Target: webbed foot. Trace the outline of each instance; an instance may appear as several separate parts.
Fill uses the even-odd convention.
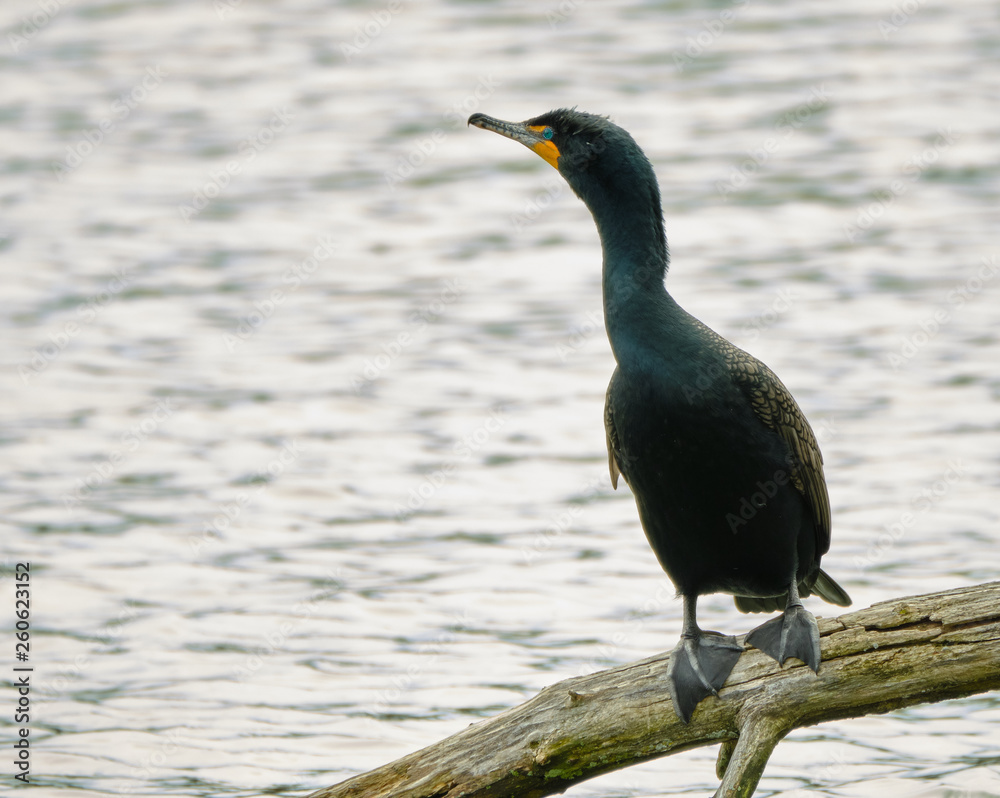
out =
[[[793,604],[786,607],[782,615],[768,621],[750,632],[746,637],[746,641],[775,659],[781,666],[790,657],[798,658],[814,671],[818,672],[820,660],[819,630],[815,617],[800,604]]]
[[[669,670],[670,690],[675,710],[682,721],[688,723],[697,704],[709,695],[717,695],[717,691],[722,687],[744,649],[732,636],[724,636],[717,633],[698,630],[694,635],[685,634],[673,653]]]

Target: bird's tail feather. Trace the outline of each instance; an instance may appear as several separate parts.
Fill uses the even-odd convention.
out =
[[[788,593],[779,596],[767,597],[756,597],[734,596],[735,603],[739,611],[744,613],[759,612],[771,612],[783,610],[787,602]]]
[[[831,577],[824,571],[820,569],[815,583],[810,591],[830,603],[839,606],[845,607],[850,606],[852,602],[849,596],[843,588]]]
[[[845,607],[850,606],[852,602],[845,590],[831,577],[823,570],[819,568],[815,581],[811,586],[803,583],[799,585],[800,594],[805,597],[814,594],[834,605]],[[788,593],[779,596],[761,597],[733,596],[739,611],[746,613],[757,612],[772,612],[784,610],[788,599]]]

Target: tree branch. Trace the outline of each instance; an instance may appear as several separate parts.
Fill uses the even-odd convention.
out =
[[[722,743],[717,769],[721,782],[716,798],[750,798],[774,747],[791,729],[1000,689],[1000,581],[956,590],[888,601],[832,619],[820,619],[822,663],[818,676],[796,660],[782,668],[752,647],[743,655],[717,699],[709,697],[698,706],[689,725],[681,724],[672,708],[666,677],[670,654],[664,654],[550,685],[530,700],[401,759],[312,794],[309,798],[444,798],[502,796],[534,798],[562,792],[574,783],[635,764],[696,747]]]

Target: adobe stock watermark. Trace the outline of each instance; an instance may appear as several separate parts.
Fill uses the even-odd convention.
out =
[[[327,571],[320,588],[312,593],[306,600],[298,602],[291,608],[291,614],[295,621],[282,620],[274,630],[260,634],[262,643],[252,649],[242,664],[235,666],[233,673],[237,681],[242,682],[258,673],[269,658],[285,649],[289,641],[299,627],[321,610],[325,601],[341,592],[343,588],[342,575],[343,569],[339,568],[334,571]]]
[[[251,508],[271,486],[271,480],[279,476],[301,456],[301,447],[295,439],[284,442],[278,454],[254,475],[260,480],[251,487],[237,491],[231,500],[217,505],[218,512],[209,520],[204,521],[201,532],[190,535],[188,541],[193,554],[199,556],[204,548],[222,539],[226,531],[243,516],[244,512]]]
[[[371,12],[367,21],[355,27],[353,40],[340,42],[340,48],[345,60],[349,61],[360,54],[373,40],[379,37],[401,11],[403,7],[403,0],[390,0],[383,8]]]
[[[604,309],[592,309],[585,314],[583,323],[575,326],[569,338],[562,341],[555,346],[555,354],[564,362],[580,350],[601,330],[605,329],[605,316],[614,314],[617,308],[624,306],[639,288],[653,279],[662,280],[664,269],[662,263],[654,257],[641,266],[634,272],[632,280],[623,287],[619,288],[606,302]]]
[[[544,182],[544,188],[533,197],[526,201],[521,212],[511,214],[510,218],[511,224],[517,234],[521,234],[538,220],[544,212],[553,206],[556,201],[567,194],[569,187],[565,180],[555,176],[550,176]],[[572,166],[576,160],[583,160],[593,154],[598,154],[604,151],[606,145],[602,139],[592,143],[589,150],[585,153],[560,156],[560,163],[562,167]]]
[[[555,29],[576,13],[587,0],[562,0],[556,7],[547,11],[546,18],[551,29]]]
[[[918,323],[917,328],[910,333],[901,337],[899,346],[887,354],[887,363],[896,372],[909,363],[924,348],[930,343],[953,318],[952,313],[944,307],[936,309]],[[960,311],[971,301],[990,283],[1000,270],[996,255],[982,258],[982,265],[969,277],[949,290],[946,296],[946,305]]]
[[[440,318],[448,307],[458,300],[467,289],[467,284],[458,278],[446,279],[436,298],[408,316],[407,325],[391,341],[381,344],[379,354],[365,360],[362,369],[350,379],[352,389],[357,395],[368,385],[381,377],[404,351],[416,341],[417,337],[426,327]]]
[[[17,54],[31,43],[52,21],[69,2],[69,0],[37,0],[37,9],[29,16],[21,16],[21,28],[16,32],[8,33],[8,43],[13,54]]]
[[[530,546],[522,546],[521,554],[526,562],[530,564],[542,552],[551,548],[555,539],[568,531],[582,514],[584,507],[579,503],[573,503],[550,518],[545,524],[541,531],[536,533]],[[586,481],[579,495],[579,499],[586,499],[600,494],[607,483],[608,476],[605,470]]]
[[[924,4],[925,0],[904,0],[892,4],[893,13],[886,19],[879,19],[878,28],[884,41],[888,41],[891,35],[895,33],[908,24],[910,20]]]
[[[691,404],[696,404],[701,401],[705,393],[719,382],[731,384],[734,378],[734,373],[728,362],[722,359],[717,359],[706,363],[699,364],[697,375],[693,381],[685,383],[681,389],[687,401]],[[765,364],[760,364],[766,368]]]
[[[716,189],[727,202],[731,194],[744,187],[799,129],[809,122],[814,115],[827,107],[831,97],[831,90],[823,83],[816,87],[812,87],[807,98],[795,108],[781,115],[775,122],[773,127],[774,135],[768,137],[758,145],[747,150],[748,157],[739,164],[731,168],[728,181],[716,181]]]
[[[794,480],[798,469],[795,456],[790,454],[788,467],[784,469],[777,469],[769,479],[757,481],[754,486],[756,490],[741,498],[739,506],[726,514],[725,519],[731,531],[735,535],[761,511],[766,508],[768,501],[776,495],[780,489]],[[820,420],[814,432],[818,442],[823,442],[833,437],[835,433],[833,419],[825,418]]]
[[[65,694],[72,684],[72,680],[82,677],[95,663],[90,654],[82,653],[75,655],[71,663],[60,666],[57,672],[48,671],[36,688],[47,698],[53,698]],[[116,645],[124,632],[124,627],[139,617],[136,607],[132,602],[125,602],[114,619],[105,624],[103,630],[96,637],[99,644],[105,646]]]
[[[232,332],[223,333],[223,344],[231,354],[256,333],[269,321],[280,306],[309,279],[317,272],[319,264],[331,258],[335,252],[335,243],[330,235],[320,235],[311,255],[299,262],[288,267],[281,277],[281,283],[284,288],[274,288],[269,291],[266,297],[253,302],[253,309],[240,319]]]
[[[49,333],[47,341],[33,350],[27,361],[18,365],[18,373],[24,385],[28,385],[33,379],[43,373],[52,363],[56,361],[77,335],[100,315],[117,295],[123,291],[134,279],[134,275],[129,273],[129,267],[123,267],[116,272],[106,285],[105,289],[89,298],[77,306],[75,312],[78,321],[70,321],[65,323],[60,330]]]
[[[939,129],[937,137],[931,145],[905,161],[901,169],[902,177],[892,180],[887,187],[873,191],[874,202],[856,208],[854,222],[845,224],[843,228],[844,237],[852,244],[861,234],[870,230],[878,220],[882,218],[895,202],[898,197],[905,195],[919,179],[926,169],[939,160],[941,154],[962,137],[949,126]]]
[[[988,257],[984,256],[981,260],[981,266],[969,277],[961,283],[955,285],[948,293],[946,297],[947,302],[958,310],[964,308],[966,304],[974,299],[992,280],[1000,269],[996,254]]]
[[[395,168],[384,172],[384,178],[389,191],[394,192],[397,186],[414,175],[433,155],[449,135],[444,126],[438,128],[415,142],[407,155],[398,157]],[[448,128],[458,129],[464,124],[467,117],[479,109],[482,102],[492,96],[502,84],[491,75],[480,77],[476,86],[469,94],[454,103],[443,115]]]
[[[748,342],[752,342],[758,339],[763,331],[775,324],[782,315],[790,310],[797,299],[802,298],[799,293],[789,288],[781,288],[777,293],[769,307],[752,319],[745,323],[742,329],[742,338]]]
[[[158,88],[169,73],[160,65],[146,67],[145,76],[128,91],[122,93],[111,103],[110,113],[101,118],[95,125],[82,131],[76,143],[66,146],[66,154],[62,161],[53,161],[51,167],[58,181],[63,182],[69,175],[86,161],[116,129],[118,125],[128,119],[137,108],[148,99],[149,95]]]
[[[452,450],[452,455],[438,468],[429,474],[417,485],[411,488],[405,502],[396,502],[393,509],[398,521],[405,520],[425,506],[426,502],[454,477],[460,465],[470,460],[474,454],[480,451],[495,434],[501,430],[507,421],[507,409],[501,405],[490,410],[486,420],[455,443]]]
[[[673,57],[675,68],[678,73],[682,72],[713,45],[724,33],[730,24],[736,21],[739,14],[749,6],[751,0],[734,0],[732,9],[726,9],[718,13],[716,17],[702,22],[703,30],[696,35],[687,38],[683,51],[679,49],[674,50]]]
[[[526,201],[523,210],[519,213],[512,213],[510,219],[516,233],[521,234],[539,218],[543,212],[550,208],[556,200],[564,195],[568,189],[568,185],[564,180],[556,178],[548,178],[545,183],[543,190],[530,199]]]
[[[636,603],[641,602],[641,609],[630,611],[621,621],[629,627],[624,631],[614,632],[609,642],[598,644],[596,655],[580,665],[576,675],[582,676],[592,674],[606,667],[618,654],[620,647],[625,645],[644,629],[648,622],[647,616],[660,615],[664,609],[676,600],[676,589],[667,578],[657,580],[655,592],[652,597],[644,599],[638,595],[631,600]]]
[[[152,753],[143,755],[138,765],[130,766],[134,778],[130,781],[119,781],[114,789],[115,794],[122,795],[138,794],[145,791],[147,783],[163,776],[162,772],[168,761],[177,754],[181,747],[185,742],[178,728],[170,728],[157,733],[157,743],[156,750]],[[192,745],[190,739],[187,744]]]
[[[834,750],[824,766],[817,769],[810,768],[809,776],[810,788],[800,787],[788,793],[786,798],[816,798],[816,784],[829,784],[839,779],[843,779],[846,769],[856,767],[856,761],[846,759],[840,750]]]
[[[212,201],[220,196],[230,185],[234,177],[242,173],[245,168],[256,159],[258,155],[273,143],[279,133],[283,132],[294,119],[294,114],[285,107],[272,109],[272,114],[268,122],[260,128],[252,135],[241,141],[237,149],[237,159],[228,160],[222,167],[209,171],[209,179],[193,192],[190,204],[178,204],[178,212],[182,220],[187,223],[204,211]]]
[[[220,21],[225,21],[226,17],[233,13],[243,4],[244,0],[215,0],[213,6],[217,16]]]
[[[948,460],[947,466],[940,476],[932,483],[918,492],[910,501],[909,509],[901,513],[895,522],[884,525],[884,530],[868,548],[865,557],[855,557],[855,565],[862,568],[877,563],[916,524],[920,517],[928,513],[950,493],[954,485],[967,475],[967,465],[958,459]]]
[[[176,409],[170,397],[157,400],[150,411],[139,421],[129,427],[120,437],[120,446],[111,451],[106,458],[93,467],[86,477],[78,478],[74,490],[64,493],[60,498],[65,508],[73,510],[89,499],[93,490],[103,484],[114,475],[129,455],[133,453],[171,417]]]
[[[573,328],[569,337],[556,345],[555,352],[561,361],[565,362],[582,348],[599,332],[604,331],[605,327],[603,312],[599,310],[590,310],[585,314],[584,321]]]
[[[787,470],[779,469],[769,479],[757,482],[755,486],[758,490],[747,496],[742,497],[737,513],[731,512],[726,514],[725,519],[734,535],[740,531],[740,527],[744,526],[756,516],[758,512],[766,507],[769,499],[777,495],[780,488],[788,484],[791,480],[791,474]]]
[[[456,641],[458,633],[475,628],[466,608],[460,613],[455,614],[447,630],[441,632],[431,641],[420,643],[417,647],[417,657],[406,668],[404,672],[392,677],[390,686],[380,690],[374,703],[369,706],[365,714],[373,720],[386,714],[397,704],[405,691],[412,689],[419,675],[435,664],[448,645]]]

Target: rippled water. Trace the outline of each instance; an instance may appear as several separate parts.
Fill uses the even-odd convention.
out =
[[[38,794],[240,795],[319,788],[390,760],[523,700],[548,683],[673,647],[680,629],[679,605],[644,540],[628,490],[610,491],[600,412],[612,362],[600,319],[599,246],[589,214],[545,163],[508,141],[463,126],[472,110],[519,120],[564,104],[613,115],[647,150],[661,179],[673,263],[668,286],[684,307],[770,364],[793,391],[822,438],[834,515],[834,547],[824,562],[857,604],[998,578],[997,493],[1000,443],[997,208],[1000,203],[999,37],[993,3],[860,3],[565,3],[80,2],[6,3],[0,14],[5,87],[0,108],[3,276],[3,549],[7,587],[14,562],[32,563],[32,778]],[[945,797],[1000,795],[995,694],[797,731],[778,747],[758,794]],[[703,795],[714,790],[714,750],[705,749],[609,774],[570,791],[593,796]],[[704,600],[705,625],[740,634],[754,624],[722,596]]]

